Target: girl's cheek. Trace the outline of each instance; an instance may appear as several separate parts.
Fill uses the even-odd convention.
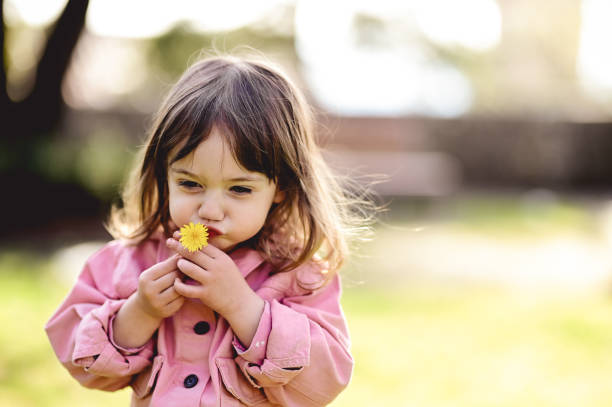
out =
[[[187,222],[192,216],[192,212],[197,211],[197,205],[191,200],[187,197],[176,197],[170,196],[169,201],[169,210],[171,219],[178,225],[181,225]]]
[[[170,199],[169,204],[169,208],[170,218],[178,225],[182,224],[181,219],[180,213],[181,213],[180,209],[180,205],[177,204],[179,203],[174,200]]]

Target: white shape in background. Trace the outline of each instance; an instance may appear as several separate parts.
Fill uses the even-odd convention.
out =
[[[129,104],[133,107],[146,112],[156,109],[153,105],[142,108],[133,104],[132,95],[136,95],[135,90],[141,86],[145,78],[140,72],[146,63],[143,46],[136,41],[105,37],[95,37],[85,32],[78,43],[65,81],[62,88],[64,98],[67,104],[75,108],[88,108],[102,110],[109,109],[118,104]]]
[[[470,82],[462,72],[452,66],[446,65],[438,64],[430,66],[421,73],[422,108],[422,112],[431,116],[444,117],[456,117],[468,112],[473,100],[472,88]]]
[[[129,38],[144,38],[160,35],[180,21],[190,22],[198,29],[210,31],[220,31],[238,28],[261,18],[273,8],[281,4],[292,3],[292,0],[226,0],[222,1],[202,0],[175,0],[171,2],[159,0],[90,0],[87,16],[87,27],[91,32],[103,36]],[[12,0],[7,2],[9,12],[15,11],[18,18],[28,24],[36,26],[48,24],[56,19],[66,5],[67,0]]]
[[[139,0],[130,0],[126,1],[116,0],[91,0],[87,15],[87,27],[91,32],[101,36],[138,38],[155,36],[161,34],[171,28],[176,21],[181,1],[174,0],[171,5],[166,2]]]
[[[221,1],[217,0],[213,1],[191,0],[180,0],[184,4],[183,8],[188,11],[183,12],[182,19],[186,19],[193,23],[194,28],[206,31],[225,31],[239,28],[264,18],[272,9],[285,4],[293,4],[294,0],[227,0]]]
[[[16,17],[21,20],[30,25],[36,26],[45,25],[54,20],[58,17],[65,6],[68,0],[8,0],[5,6],[9,19]],[[18,16],[11,15],[14,10]]]
[[[500,41],[502,17],[499,7],[495,0],[428,0],[416,2],[415,18],[421,30],[430,40],[443,45],[459,45],[477,51],[484,51],[497,45]]]
[[[52,273],[63,283],[68,286],[74,284],[87,259],[104,246],[105,242],[86,242],[66,247],[56,251],[51,260]]]
[[[310,0],[296,2],[296,49],[304,65],[304,75],[319,103],[334,113],[352,115],[388,115],[421,114],[442,117],[457,117],[469,111],[474,93],[468,80],[456,67],[432,59],[418,42],[410,43],[401,39],[405,33],[389,32],[389,45],[363,47],[356,44],[352,23],[357,13],[370,14],[423,33],[430,40],[445,46],[459,45],[478,51],[494,46],[498,42],[501,29],[501,16],[495,0],[409,0],[401,2],[390,0],[378,0],[374,2],[363,0]],[[236,28],[259,19],[276,6],[294,3],[294,0],[270,0],[264,1],[228,0],[224,2],[193,0],[176,0],[172,2],[133,0],[128,1],[108,0],[91,0],[87,17],[87,28],[97,35],[115,37],[148,37],[160,34],[179,21],[188,21],[198,29],[214,31]],[[67,0],[49,0],[37,3],[33,0],[7,1],[27,24],[40,24],[52,21],[61,11]]]
[[[162,34],[177,23],[182,21],[190,24],[193,28],[204,31],[222,31],[235,29],[261,19],[274,7],[289,1],[287,0],[226,0],[222,1],[200,0],[175,0],[170,3],[166,1],[134,0],[92,0],[87,21],[89,30],[99,35],[138,38],[150,37]]]
[[[473,92],[468,79],[455,67],[429,58],[425,50],[417,43],[397,43],[378,48],[357,46],[352,35],[352,21],[358,13],[372,14],[383,20],[400,20],[408,26],[414,18],[418,26],[431,40],[447,45],[451,38],[457,44],[479,51],[498,44],[501,30],[501,14],[494,0],[471,0],[461,3],[460,7],[449,0],[399,2],[380,0],[373,4],[365,1],[344,1],[302,0],[297,3],[295,21],[296,50],[304,66],[303,73],[315,98],[325,109],[340,115],[385,115],[421,114],[439,117],[455,117],[466,113],[472,104]],[[448,13],[448,7],[462,10],[452,15],[453,24],[441,15]],[[435,23],[434,14],[443,20],[444,24]],[[484,25],[480,19],[487,19]]]
[[[583,0],[581,9],[582,19],[577,64],[577,71],[581,84],[586,92],[592,96],[601,100],[610,100],[612,88],[612,49],[610,42],[612,35],[612,2],[608,0]]]

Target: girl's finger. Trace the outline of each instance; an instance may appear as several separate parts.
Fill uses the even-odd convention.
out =
[[[201,249],[201,252],[207,255],[211,258],[214,259],[218,258],[221,255],[227,255],[222,250],[213,245],[210,244],[205,247]]]
[[[211,257],[207,254],[202,251],[202,250],[207,248],[206,247],[201,250],[197,251],[193,252],[189,252],[181,243],[176,240],[169,238],[166,243],[170,249],[175,251],[182,257],[189,260],[205,269],[211,267]]]
[[[174,278],[179,277],[176,265],[172,271],[165,274],[161,276],[152,282],[154,288],[156,292],[160,293],[166,289],[172,286]]]
[[[179,270],[189,277],[198,282],[201,283],[205,280],[207,271],[201,267],[186,259],[181,259],[177,262],[177,266]]]
[[[160,262],[148,269],[149,273],[149,277],[150,277],[152,281],[156,280],[173,270],[176,269],[176,265],[177,261],[181,256],[177,254],[175,254]]]
[[[159,298],[160,302],[167,305],[181,296],[182,295],[178,294],[174,288],[174,285],[169,286],[167,289],[160,293]],[[173,279],[172,283],[173,285],[174,281]]]
[[[201,286],[190,285],[183,283],[180,279],[176,278],[174,282],[174,288],[176,292],[182,296],[190,298],[198,298],[200,292]]]
[[[180,309],[183,304],[185,300],[185,297],[179,295],[177,298],[166,305],[166,309],[171,313],[169,314],[173,314]]]

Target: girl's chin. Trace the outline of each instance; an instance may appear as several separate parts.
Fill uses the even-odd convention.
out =
[[[237,245],[235,244],[223,244],[220,242],[210,242],[208,243],[223,251],[227,253],[231,252],[231,251],[237,247]]]
[[[226,252],[230,250],[231,250],[232,245],[230,248],[227,244],[222,244],[224,243],[215,237],[210,238],[209,236],[208,243],[208,244],[217,248],[218,249]]]

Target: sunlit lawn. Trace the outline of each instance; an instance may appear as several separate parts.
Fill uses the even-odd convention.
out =
[[[403,257],[397,251],[385,252],[385,248],[397,243],[397,228],[382,229],[377,239],[385,244],[372,245],[372,251],[362,267],[353,266],[346,276],[343,303],[350,325],[356,366],[351,386],[332,404],[336,407],[375,406],[464,406],[469,407],[502,406],[612,406],[612,301],[602,289],[596,293],[574,295],[467,284],[439,284],[386,274],[383,282],[376,280],[376,270],[367,270],[384,257],[390,257],[401,266]],[[57,278],[48,257],[35,255],[29,251],[0,251],[0,305],[2,309],[0,339],[0,406],[100,406],[129,404],[129,390],[111,394],[81,388],[63,369],[56,360],[43,332],[43,325],[66,293],[68,286]],[[577,215],[568,228],[580,228],[589,222]],[[551,221],[551,226],[568,217],[563,213]]]

